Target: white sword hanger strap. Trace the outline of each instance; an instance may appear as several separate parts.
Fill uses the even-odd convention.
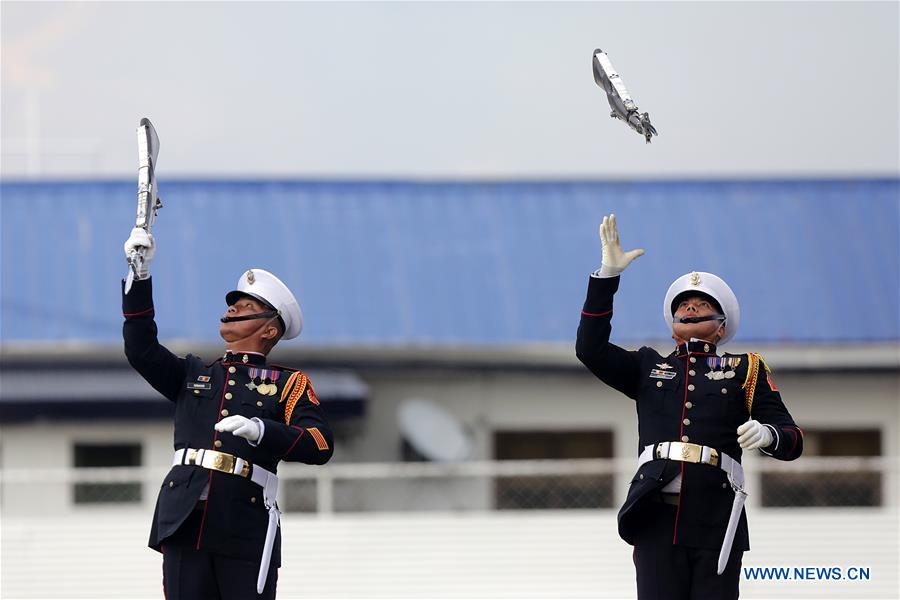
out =
[[[279,526],[281,513],[276,502],[278,482],[277,477],[270,474],[263,486],[265,506],[268,508],[268,522],[266,536],[258,575],[257,586],[257,593],[261,594],[264,590],[273,548],[278,526]]]
[[[724,571],[729,559],[732,546],[742,510],[748,494],[742,489],[736,488],[732,481],[732,487],[735,491],[735,495],[725,535],[718,559],[717,570],[717,574],[721,575]]]

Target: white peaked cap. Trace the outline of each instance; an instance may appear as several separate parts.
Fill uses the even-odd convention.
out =
[[[254,268],[243,273],[238,282],[236,289],[226,294],[226,303],[230,306],[242,295],[250,296],[266,304],[277,311],[284,325],[283,339],[292,339],[298,336],[302,330],[303,322],[302,311],[298,302],[293,294],[285,284],[273,274],[263,269]]]
[[[720,306],[726,318],[726,327],[724,336],[719,340],[718,345],[722,345],[734,337],[737,332],[740,321],[740,310],[738,301],[734,293],[724,280],[713,274],[705,272],[692,272],[684,275],[675,280],[668,289],[663,304],[663,317],[671,331],[673,331],[673,316],[676,308],[673,303],[679,295],[692,292],[704,294],[716,300]]]

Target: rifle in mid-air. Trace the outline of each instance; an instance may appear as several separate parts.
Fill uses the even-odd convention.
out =
[[[607,99],[612,110],[610,117],[622,120],[634,130],[645,137],[646,143],[650,143],[652,135],[659,135],[651,123],[648,112],[640,113],[623,82],[615,70],[607,54],[600,49],[596,49],[593,54],[593,73],[595,81],[607,94]]]

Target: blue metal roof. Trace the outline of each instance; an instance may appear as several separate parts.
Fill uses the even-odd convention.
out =
[[[152,267],[160,337],[215,342],[225,294],[248,266],[271,269],[297,293],[307,322],[300,342],[320,344],[503,344],[573,341],[589,273],[600,264],[600,244],[595,230],[604,213],[617,213],[624,247],[644,247],[647,252],[624,275],[616,303],[613,339],[628,343],[666,338],[660,305],[669,283],[684,272],[702,270],[718,273],[731,284],[742,305],[742,325],[736,341],[789,342],[881,341],[900,339],[900,219],[899,180],[636,182],[454,182],[162,181],[164,203],[154,232],[159,249]],[[122,247],[134,220],[135,182],[0,182],[2,239],[2,309],[0,326],[3,342],[80,340],[108,344],[119,343],[121,328],[119,281],[126,272]]]

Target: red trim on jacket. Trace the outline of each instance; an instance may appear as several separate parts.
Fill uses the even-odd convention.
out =
[[[212,476],[214,471],[210,471],[207,486],[207,498],[204,502],[203,514],[201,518],[201,522],[200,527],[198,532],[198,536],[195,548],[196,550],[200,550],[200,546],[204,527],[205,523],[205,519],[208,509],[209,501],[208,499],[211,492],[211,488]]]
[[[609,310],[601,313],[591,313],[585,312],[583,309],[581,312],[582,315],[592,317],[598,317],[607,315],[613,313],[612,309]]]
[[[204,505],[204,511],[202,517],[196,545],[196,550],[200,550],[200,546],[209,502],[208,500],[211,493],[211,484],[214,471],[210,471],[207,487],[207,499]],[[223,386],[221,395],[220,406],[217,417],[217,422],[221,420],[221,412],[224,407],[225,395],[228,387],[227,382],[228,375],[226,372],[226,385]],[[214,427],[213,429],[214,434],[212,446],[210,447],[215,448],[215,443],[218,436],[218,432]]]
[[[689,371],[690,369],[688,361],[684,361],[684,393],[682,407],[682,412],[679,432],[679,442],[684,436],[684,423],[686,411],[686,403],[688,399]],[[676,545],[677,539],[677,530],[679,521],[681,500],[682,500],[681,490],[684,484],[684,461],[681,464],[681,480],[679,488],[679,494],[675,520],[673,531],[673,538],[672,543]]]
[[[125,317],[132,317],[142,315],[153,311],[154,307],[152,305],[151,307],[142,311],[135,313],[123,313],[124,318]]]
[[[279,459],[289,454],[297,444],[302,437],[306,430],[295,426],[290,427],[300,430],[300,435],[295,439],[293,443],[283,454],[279,455],[275,458]]]
[[[802,436],[802,431],[799,427],[791,426],[784,426],[783,430],[791,434],[793,441],[792,447],[788,452],[789,455],[793,453],[799,441]]]
[[[684,468],[685,462],[680,462],[681,468],[680,474],[681,480],[680,487],[678,497],[678,501],[676,509],[675,523],[673,529],[673,535],[672,544],[675,545],[677,541],[677,529],[679,520],[680,512],[680,508],[682,497],[680,490],[683,486],[684,482],[684,477],[685,473]]]

